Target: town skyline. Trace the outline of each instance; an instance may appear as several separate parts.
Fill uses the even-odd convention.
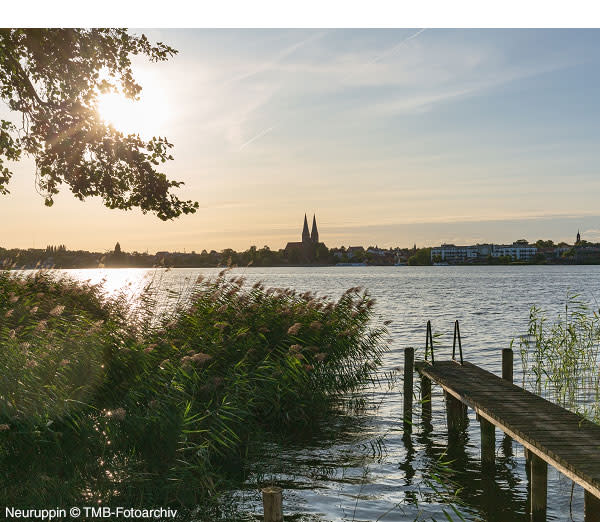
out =
[[[531,243],[522,237],[509,243],[500,244],[487,241],[469,245],[449,243],[408,247],[380,247],[377,243],[355,244],[328,247],[321,239],[318,228],[316,214],[312,215],[312,227],[308,225],[308,217],[305,213],[299,240],[287,241],[285,248],[272,249],[267,245],[262,246],[252,245],[246,249],[225,248],[219,251],[205,248],[179,251],[160,250],[155,252],[143,251],[127,251],[118,240],[112,249],[97,251],[70,249],[63,243],[58,245],[47,245],[45,249],[7,249],[0,246],[0,266],[27,268],[120,268],[177,267],[181,268],[231,266],[285,266],[378,265],[473,264],[506,264],[511,262],[556,263],[600,263],[600,243],[596,244],[583,239],[578,228],[573,244],[562,241],[556,243],[551,239],[539,239]]]
[[[570,238],[558,239],[551,237],[537,237],[533,239],[522,236],[514,237],[504,241],[483,240],[470,242],[443,241],[435,243],[420,243],[416,241],[411,244],[396,243],[388,245],[372,240],[362,242],[352,242],[345,244],[332,244],[322,241],[329,249],[339,249],[355,247],[361,247],[368,248],[373,247],[388,250],[402,249],[407,250],[415,248],[433,248],[446,245],[453,246],[500,245],[510,245],[523,240],[532,245],[539,241],[551,242],[555,245],[563,244],[576,245],[579,240],[589,243],[600,243],[592,238],[585,237],[585,233],[578,228],[574,237],[572,233]],[[23,248],[18,246],[6,244],[0,244],[0,249],[11,250],[25,250],[29,249],[42,250],[52,247],[65,249],[69,251],[75,251],[79,250],[91,252],[105,253],[113,251],[117,243],[124,252],[135,252],[157,254],[162,252],[171,253],[188,253],[205,251],[210,252],[222,252],[226,250],[233,250],[237,252],[243,252],[253,248],[262,248],[267,247],[274,251],[285,251],[292,246],[301,245],[302,241],[295,242],[293,236],[290,241],[286,241],[284,246],[278,247],[266,244],[260,245],[255,241],[242,248],[236,248],[229,246],[216,249],[206,246],[188,246],[181,249],[170,249],[160,248],[153,250],[148,248],[143,250],[127,248],[127,242],[116,239],[108,247],[80,248],[64,243],[50,243]],[[296,235],[302,239],[301,234]]]
[[[15,164],[10,194],[2,197],[0,218],[5,224],[1,244],[22,248],[64,243],[79,249],[111,248],[117,236],[133,250],[181,250],[204,244],[208,249],[243,249],[255,244],[281,248],[296,235],[297,215],[316,212],[328,244],[346,245],[375,243],[382,246],[453,243],[508,242],[517,237],[570,239],[575,228],[592,241],[600,240],[600,213],[595,209],[599,186],[595,148],[600,135],[596,122],[600,33],[595,30],[311,30],[148,30],[149,39],[167,42],[180,52],[166,63],[134,62],[134,73],[143,88],[139,103],[106,97],[99,106],[102,116],[126,132],[165,136],[174,144],[174,160],[164,167],[168,177],[186,182],[177,195],[200,202],[198,213],[166,222],[136,210],[127,212],[106,209],[97,198],[78,202],[65,187],[48,209],[34,189],[35,166],[28,157]],[[1,106],[0,117],[9,117]]]
[[[329,244],[329,248],[338,249],[354,247],[375,247],[390,250],[396,249],[425,248],[432,248],[445,245],[510,245],[517,241],[526,240],[533,245],[536,241],[550,241],[557,245],[563,243],[570,245],[578,242],[580,238],[587,242],[594,243],[600,243],[600,239],[596,240],[595,230],[583,230],[578,226],[576,234],[577,240],[573,241],[573,229],[569,230],[570,234],[559,238],[536,236],[536,239],[528,239],[526,234],[518,234],[524,230],[516,229],[517,234],[510,237],[503,226],[503,236],[507,239],[500,241],[496,241],[480,236],[474,241],[464,241],[453,239],[440,240],[432,243],[421,242],[416,240],[405,243],[403,247],[399,241],[387,243],[379,242],[373,238],[362,241],[351,241],[340,244]],[[162,252],[180,253],[205,251],[210,252],[221,252],[225,250],[233,250],[237,252],[243,252],[252,248],[262,248],[267,247],[274,251],[282,251],[294,246],[300,246],[304,241],[312,239],[316,231],[316,237],[313,241],[319,242],[319,234],[316,223],[317,213],[312,213],[312,232],[308,232],[308,213],[305,212],[303,226],[296,229],[296,237],[291,236],[287,238],[279,245],[262,244],[258,241],[252,241],[245,246],[237,247],[231,245],[218,247],[186,245],[182,248],[169,249],[160,246],[153,250],[149,248],[142,249],[132,248],[128,250],[125,246],[124,251],[145,253]],[[35,245],[24,247],[0,243],[0,249],[43,249],[51,245],[58,245],[65,247],[65,242],[48,242],[44,245]],[[67,250],[74,251],[80,250],[91,252],[111,252],[115,243],[113,242],[108,246],[87,248],[70,245]],[[115,241],[120,245],[122,240]],[[128,245],[125,240],[122,245]]]

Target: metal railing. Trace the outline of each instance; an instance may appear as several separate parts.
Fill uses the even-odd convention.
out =
[[[429,319],[427,322],[426,338],[425,357],[424,357],[427,362],[428,358],[428,354],[429,346],[431,349],[431,362],[433,366],[435,362],[434,359],[433,339],[432,335],[431,322]]]
[[[460,365],[464,364],[460,329],[458,320],[456,320],[454,326],[454,332],[452,356],[452,360],[456,361],[456,350],[457,342],[458,340],[459,357]],[[431,352],[431,364],[435,366],[435,358],[434,353],[432,329],[430,320],[427,321],[426,336],[425,354],[424,358],[426,362],[428,359],[429,352]]]
[[[455,321],[454,334],[453,347],[452,360],[456,361],[455,353],[456,351],[456,343],[458,338],[459,354],[460,360],[460,364],[463,365],[463,356],[461,338],[460,334],[459,321],[457,320]]]

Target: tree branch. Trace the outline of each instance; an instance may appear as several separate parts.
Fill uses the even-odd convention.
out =
[[[3,47],[2,52],[12,66],[15,74],[20,80],[25,89],[28,93],[30,97],[34,98],[37,103],[42,107],[46,107],[50,104],[42,100],[39,96],[35,88],[18,60],[13,56],[5,43]]]

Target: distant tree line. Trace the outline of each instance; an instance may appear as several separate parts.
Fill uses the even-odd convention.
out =
[[[0,248],[0,264],[5,267],[24,268],[58,268],[139,267],[143,268],[160,267],[189,267],[260,266],[293,266],[306,264],[318,266],[323,265],[333,265],[339,262],[366,262],[370,264],[391,265],[396,260],[394,256],[378,256],[365,252],[355,256],[347,255],[345,247],[328,249],[323,243],[316,249],[314,258],[309,262],[303,261],[297,250],[272,250],[266,245],[261,248],[253,246],[246,250],[239,252],[229,248],[221,251],[211,250],[184,252],[158,252],[154,254],[124,251],[118,241],[113,250],[108,252],[93,252],[81,250],[68,250],[64,244],[55,246],[50,245],[43,249],[10,249]]]
[[[49,254],[55,254],[59,252],[65,252],[67,247],[63,244],[56,246],[48,245],[46,248],[46,252]]]

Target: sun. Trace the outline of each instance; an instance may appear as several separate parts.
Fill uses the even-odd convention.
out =
[[[138,134],[147,138],[157,135],[164,135],[168,133],[166,127],[169,117],[169,112],[166,97],[156,90],[150,90],[146,92],[142,91],[139,100],[133,100],[120,93],[111,92],[100,95],[97,102],[98,113],[104,122],[113,126],[118,130],[126,134]]]

